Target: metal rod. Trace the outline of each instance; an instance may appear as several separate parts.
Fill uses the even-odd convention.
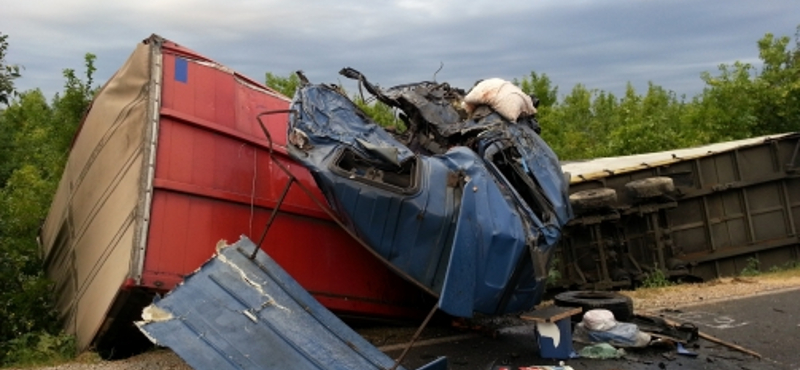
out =
[[[433,307],[408,344],[404,350],[401,354],[396,360],[393,366],[388,370],[396,370],[405,357],[421,334],[424,329],[438,309],[439,308],[438,301]]]
[[[657,255],[657,260],[660,268],[663,272],[667,272],[667,267],[665,262],[664,249],[664,245],[661,230],[659,224],[659,212],[654,212],[650,214],[650,220],[651,226],[653,230],[656,247]]]
[[[272,211],[269,219],[259,239],[255,249],[250,257],[251,260],[254,259],[257,253],[258,249],[260,249],[262,244],[278,213],[280,208],[284,201],[292,185],[296,180],[294,177],[290,177],[289,181],[286,184],[277,203]]]
[[[790,169],[794,167],[795,166],[795,162],[798,156],[798,153],[800,153],[800,141],[799,139],[795,147],[791,158],[789,163],[787,164],[786,165],[786,169]]]
[[[600,223],[593,225],[594,234],[596,238],[599,255],[601,270],[603,277],[603,282],[610,282],[611,278],[609,274],[606,257],[605,244],[602,235],[601,228]]]

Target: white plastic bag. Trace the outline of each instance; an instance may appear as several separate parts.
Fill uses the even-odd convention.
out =
[[[511,121],[515,121],[522,115],[532,115],[536,113],[536,109],[533,105],[531,97],[523,92],[520,88],[508,81],[498,78],[491,78],[482,81],[472,88],[464,99],[463,107],[468,113],[472,113],[476,106],[481,105],[487,105],[505,118]]]
[[[617,323],[613,314],[611,311],[604,309],[593,309],[586,312],[583,317],[582,322],[587,329],[595,331],[606,331],[614,327]]]
[[[652,339],[650,335],[639,330],[637,325],[630,323],[618,323],[612,328],[605,331],[595,331],[587,329],[583,322],[577,324],[573,332],[573,339],[575,342],[588,344],[599,343],[607,343],[615,347],[644,347],[648,345]]]
[[[581,322],[577,324],[573,333],[573,340],[580,343],[607,343],[616,347],[643,347],[648,345],[651,340],[651,336],[639,330],[637,325],[630,323],[622,323],[615,320],[613,313],[608,310],[602,309],[594,309],[586,312]]]

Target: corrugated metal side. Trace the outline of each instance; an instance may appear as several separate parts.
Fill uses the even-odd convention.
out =
[[[563,171],[571,174],[571,184],[594,180],[614,175],[622,174],[658,166],[662,166],[683,161],[707,156],[740,148],[757,145],[772,140],[776,140],[793,134],[787,132],[786,134],[770,135],[740,140],[718,143],[692,148],[688,148],[626,156],[600,158],[584,161],[565,163],[562,167]]]
[[[717,144],[703,149],[697,148],[674,152],[690,154],[670,159],[668,163],[648,162],[639,169],[610,173],[590,181],[581,180],[571,186],[573,192],[599,188],[614,189],[618,199],[607,207],[588,212],[570,225],[559,256],[563,276],[569,283],[589,288],[606,288],[632,285],[631,278],[644,278],[646,274],[657,269],[670,276],[706,279],[739,275],[744,269],[758,267],[761,271],[789,266],[800,260],[800,133],[785,134]],[[649,178],[671,179],[676,191],[660,196],[643,198],[634,196],[627,188],[632,182]]]
[[[140,195],[140,176],[144,135],[143,126],[148,98],[149,68],[149,49],[147,45],[139,45],[129,59],[104,87],[95,99],[74,141],[72,150],[49,213],[41,232],[42,247],[48,276],[57,282],[58,308],[65,322],[67,332],[76,334],[79,348],[86,347],[100,327],[112,301],[128,275],[131,260],[137,205]]]
[[[252,261],[248,258],[257,246],[245,237],[235,244],[221,249],[219,255],[206,263],[163,299],[146,308],[143,315],[144,321],[136,323],[155,343],[170,347],[194,368],[214,370],[232,369],[389,369],[395,362],[365,340],[317,302],[269,256],[260,251]],[[446,360],[441,358],[428,365],[430,369],[446,369]]]
[[[289,108],[287,99],[177,45],[165,41],[163,49],[163,84],[151,219],[141,282],[142,286],[165,290],[173,287],[213,254],[213,245],[220,239],[234,240],[242,233],[258,239],[288,179],[268,155],[267,143],[256,119],[259,112]],[[419,316],[419,302],[424,296],[409,283],[395,275],[336,226],[301,190],[294,186],[289,193],[263,247],[296,279],[330,309],[339,313],[391,317]],[[318,199],[324,199],[307,170],[285,156],[286,113],[266,117],[266,122],[275,141],[277,158],[303,183],[314,191]]]

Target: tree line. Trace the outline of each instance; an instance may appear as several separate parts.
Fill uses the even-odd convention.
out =
[[[691,98],[684,97],[651,82],[645,92],[637,92],[629,83],[623,96],[577,84],[564,96],[545,73],[533,72],[514,81],[527,93],[536,95],[540,102],[538,118],[542,127],[542,135],[563,161],[657,151],[783,132],[800,131],[800,26],[794,38],[767,34],[757,42],[761,66],[738,62],[720,65],[717,71],[703,73],[701,77],[705,85],[701,93]],[[8,35],[0,34],[0,179],[0,281],[4,287],[0,292],[0,366],[66,354],[72,350],[70,338],[61,334],[53,304],[52,285],[44,275],[36,239],[39,228],[48,210],[68,155],[71,140],[96,90],[93,79],[95,56],[88,53],[85,58],[85,70],[81,75],[70,69],[63,70],[64,89],[49,100],[39,89],[18,92],[13,81],[21,76],[21,68],[6,61]],[[401,125],[390,108],[355,95],[353,100],[369,115],[385,126]],[[266,73],[266,84],[290,97],[300,82],[293,74],[287,77]]]

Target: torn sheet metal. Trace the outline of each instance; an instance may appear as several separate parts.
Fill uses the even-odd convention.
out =
[[[252,261],[248,257],[257,246],[244,236],[238,243],[221,248],[216,255],[165,297],[144,309],[143,321],[135,323],[154,343],[169,347],[195,369],[223,370],[229,369],[390,369],[395,362],[369,343],[322,306],[261,249]],[[446,358],[440,358],[420,369],[446,370]]]
[[[533,117],[524,117],[512,123],[484,105],[469,115],[459,108],[464,92],[448,85],[426,82],[395,87],[384,91],[371,84],[357,71],[347,68],[341,74],[357,79],[380,101],[400,110],[408,128],[405,132],[392,134],[375,123],[335,87],[324,85],[306,85],[299,89],[293,101],[289,125],[289,153],[309,169],[332,208],[357,235],[385,260],[438,295],[440,308],[450,314],[469,318],[475,311],[488,314],[498,314],[528,310],[540,301],[545,285],[550,257],[565,225],[573,216],[567,197],[567,183],[556,156],[538,134],[539,126]]]

